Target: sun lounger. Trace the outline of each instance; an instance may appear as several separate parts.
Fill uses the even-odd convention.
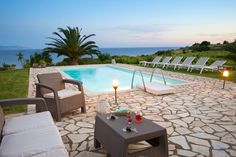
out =
[[[162,67],[163,69],[165,66],[165,64],[169,63],[169,61],[173,58],[170,56],[168,57],[165,58],[165,60],[164,58],[162,62],[157,63],[156,62],[154,66],[164,65]]]
[[[212,63],[212,64],[208,66],[204,66],[194,67],[194,69],[201,69],[200,71],[200,75],[202,73],[204,69],[207,69],[213,71],[218,70],[218,67],[221,66],[227,62],[224,60],[222,61],[216,61]]]
[[[196,57],[188,57],[182,62],[184,63],[179,64],[175,64],[174,66],[174,70],[175,70],[177,66],[179,70],[181,68],[183,67],[187,67],[192,63],[195,58]]]
[[[170,66],[175,66],[176,64],[180,64],[179,63],[182,59],[184,57],[175,57],[175,59],[170,63],[166,63],[165,66],[167,68]]]
[[[161,60],[162,56],[156,56],[153,60],[152,62],[144,61],[140,61],[139,64],[144,66],[151,65],[152,64],[154,68],[155,64],[156,63],[157,63]]]
[[[208,61],[209,57],[203,57],[199,58],[199,60],[195,63],[197,64],[191,65],[190,64],[188,68],[187,71],[191,71],[195,68],[196,68],[200,67],[205,66],[206,62]]]

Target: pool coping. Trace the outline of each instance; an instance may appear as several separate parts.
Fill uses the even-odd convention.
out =
[[[91,66],[95,67],[102,66],[108,66],[117,68],[117,67],[121,69],[132,70],[142,70],[140,69],[134,69],[137,67],[133,66],[135,68],[131,68],[119,66],[119,64],[97,64],[91,65],[91,64],[89,65],[78,65],[62,67],[55,67],[56,70],[62,74],[62,76],[63,76],[68,79],[74,79],[63,71],[63,70],[70,69],[74,69],[86,67],[91,67]],[[96,93],[91,91],[84,86],[84,91],[85,95],[90,96],[97,96],[105,94],[111,94],[115,92],[113,91],[108,91]],[[197,82],[192,82],[185,80],[177,78],[173,78],[169,76],[165,76],[165,78],[168,78],[181,81],[186,82],[186,83],[174,85],[168,85],[173,87],[186,85],[195,83]],[[118,90],[118,93],[128,92],[130,91],[139,90],[139,88],[135,87],[132,89],[124,89]],[[151,72],[150,72],[143,70],[142,71],[142,72],[147,74],[151,75]],[[158,76],[162,77],[161,76],[159,73],[158,75],[154,73],[154,76]]]

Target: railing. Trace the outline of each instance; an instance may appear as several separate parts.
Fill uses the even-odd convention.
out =
[[[144,80],[143,75],[141,70],[134,70],[131,84],[131,89],[133,89],[134,75],[135,77],[136,71],[139,71],[140,72],[143,84],[144,90],[146,93],[146,89]]]
[[[152,82],[152,80],[154,73],[156,69],[160,70],[164,83],[166,86],[166,82],[163,72],[163,70],[158,68],[154,68],[151,75],[150,82]]]

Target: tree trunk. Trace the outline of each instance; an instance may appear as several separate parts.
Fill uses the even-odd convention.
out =
[[[75,59],[76,58],[71,58],[70,61],[70,65],[78,65],[78,59],[77,58]]]

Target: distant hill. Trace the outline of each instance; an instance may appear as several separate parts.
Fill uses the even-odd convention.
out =
[[[0,50],[20,50],[23,49],[21,50],[29,49],[31,48],[20,46],[0,46]]]

